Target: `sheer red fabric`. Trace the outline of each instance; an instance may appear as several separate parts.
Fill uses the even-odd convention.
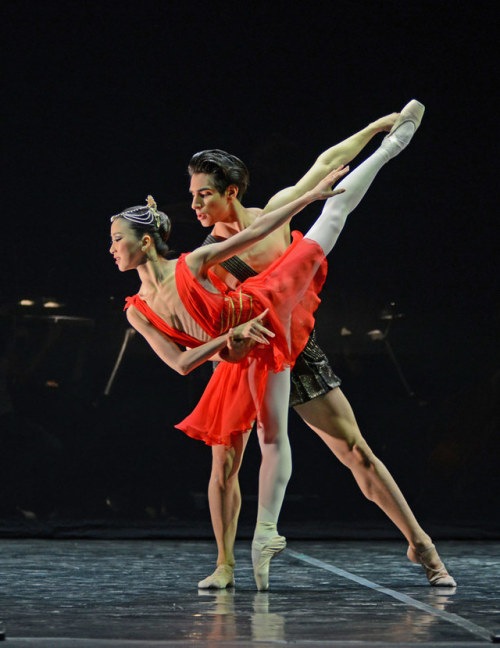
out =
[[[149,307],[147,303],[137,295],[126,297],[124,310],[128,309],[130,306],[134,306],[147,317],[150,322],[158,329],[173,339],[177,343],[190,348],[194,348],[204,343],[186,333],[178,330],[170,326]]]
[[[314,313],[320,302],[318,295],[326,278],[327,264],[321,246],[309,239],[303,239],[300,233],[294,231],[292,244],[283,255],[262,273],[243,282],[237,290],[231,290],[213,274],[210,279],[220,292],[214,293],[206,290],[197,280],[186,265],[186,255],[182,255],[177,262],[176,271],[177,290],[188,312],[211,337],[217,337],[239,323],[245,322],[269,308],[265,323],[276,335],[270,345],[259,345],[240,363],[219,363],[198,404],[191,414],[176,426],[190,436],[204,441],[209,445],[231,445],[231,436],[245,432],[251,428],[261,405],[269,370],[277,372],[288,366],[292,367],[298,354],[302,351],[314,326]],[[149,309],[137,295],[128,299],[126,307],[133,303],[154,325],[180,344],[194,346],[193,342],[186,343],[181,339],[186,334],[174,330]]]

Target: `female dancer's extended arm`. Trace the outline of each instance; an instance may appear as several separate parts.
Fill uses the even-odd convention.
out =
[[[184,376],[207,360],[223,360],[229,362],[240,362],[251,350],[257,343],[270,344],[265,336],[275,337],[273,333],[261,324],[267,314],[267,310],[255,318],[230,330],[226,333],[194,348],[183,351],[166,335],[154,327],[135,307],[131,306],[127,311],[127,317],[129,322],[146,340],[157,355],[169,366],[180,374]]]
[[[268,213],[259,215],[247,228],[225,240],[198,248],[186,256],[186,263],[195,276],[205,277],[209,268],[214,265],[223,261],[260,240],[287,222],[307,205],[317,200],[323,200],[343,192],[344,190],[331,190],[332,185],[339,179],[349,172],[349,167],[341,166],[331,172],[317,184],[315,188],[305,193],[295,200]]]

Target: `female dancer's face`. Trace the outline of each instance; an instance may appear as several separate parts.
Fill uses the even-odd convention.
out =
[[[135,233],[129,226],[126,220],[122,218],[119,218],[111,224],[111,243],[110,252],[114,258],[119,270],[123,272],[128,270],[135,269],[145,260],[145,255],[141,249],[142,240],[138,239]]]
[[[213,184],[210,174],[198,173],[191,176],[190,191],[193,197],[192,203],[192,207],[196,212],[197,217],[203,227],[210,227],[219,222],[230,220],[230,202],[227,194],[230,188],[223,194],[219,193]]]

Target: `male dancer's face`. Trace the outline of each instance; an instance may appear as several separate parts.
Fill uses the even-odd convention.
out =
[[[192,174],[190,185],[190,191],[193,197],[192,203],[192,207],[196,212],[197,217],[203,227],[211,227],[216,223],[230,220],[231,213],[230,209],[231,203],[229,196],[232,187],[228,188],[224,194],[219,193],[213,184],[211,175],[202,173]]]

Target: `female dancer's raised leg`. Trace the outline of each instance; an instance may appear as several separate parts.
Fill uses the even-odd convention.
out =
[[[304,237],[316,241],[322,248],[326,256],[332,250],[342,230],[348,215],[356,208],[380,170],[389,160],[397,155],[408,145],[420,122],[424,111],[423,105],[414,100],[405,107],[390,133],[375,152],[348,175],[337,185],[337,189],[345,189],[345,192],[328,199],[319,217]]]

